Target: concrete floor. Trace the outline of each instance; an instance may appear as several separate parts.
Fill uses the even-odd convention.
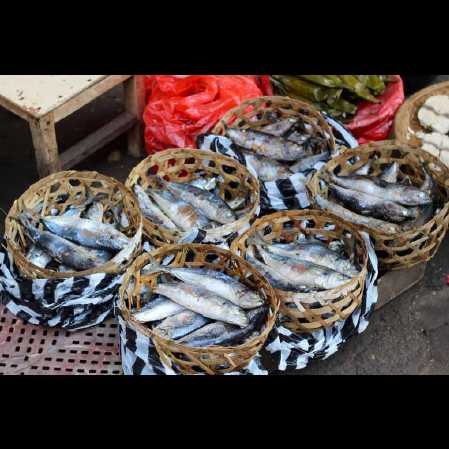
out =
[[[313,362],[299,374],[449,374],[449,287],[445,281],[449,271],[449,236],[444,242],[437,255],[428,265],[425,277],[419,284],[375,313],[367,330],[361,335],[352,339],[337,353],[328,360]],[[0,164],[1,172],[0,207],[7,212],[14,200],[31,184],[37,180],[31,137],[27,122],[0,108]],[[112,118],[122,110],[122,88],[117,88],[58,124],[57,132],[62,151]],[[78,166],[77,169],[90,169],[113,176],[123,182],[137,160],[125,155],[126,139],[121,137]],[[121,150],[122,158],[117,162],[107,162],[107,154],[114,150]],[[436,81],[449,79],[449,75],[442,75]],[[0,230],[3,234],[3,220],[0,220]]]

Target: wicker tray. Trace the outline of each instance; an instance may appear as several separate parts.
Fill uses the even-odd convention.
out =
[[[348,254],[354,252],[356,260],[360,268],[360,274],[338,288],[320,292],[296,294],[301,306],[293,300],[292,293],[276,289],[281,301],[280,313],[285,317],[284,325],[295,332],[311,332],[317,329],[331,326],[335,321],[345,319],[361,304],[367,272],[367,250],[365,242],[353,225],[344,222],[337,217],[318,210],[307,210],[303,211],[292,211],[278,212],[258,219],[246,233],[232,243],[231,250],[245,259],[249,238],[258,233],[267,242],[291,242],[301,234],[311,236],[322,235],[330,242],[334,240],[343,240]],[[329,229],[329,224],[333,225],[335,229]]]
[[[209,241],[219,241],[228,235],[237,232],[255,217],[259,209],[259,185],[257,179],[243,166],[231,158],[208,151],[185,149],[170,149],[155,154],[140,162],[131,172],[126,182],[126,186],[132,190],[134,185],[138,184],[144,189],[155,187],[157,182],[153,175],[157,174],[167,180],[181,183],[190,182],[198,177],[198,172],[205,172],[210,175],[221,176],[224,181],[219,186],[221,198],[230,201],[240,197],[247,198],[245,206],[245,213],[235,222],[217,227],[207,231],[204,240]],[[182,234],[173,232],[155,224],[150,220],[144,217],[144,234],[152,245],[159,247],[167,243],[175,243],[180,239]]]
[[[274,325],[279,307],[279,300],[269,283],[247,262],[230,251],[206,244],[186,244],[182,245],[166,245],[154,251],[150,254],[144,254],[137,259],[126,272],[123,284],[120,289],[120,297],[118,306],[121,316],[133,329],[147,337],[151,338],[162,361],[170,368],[173,364],[182,374],[195,374],[199,372],[209,374],[222,374],[243,369],[262,348]],[[172,255],[174,259],[167,265],[178,267],[185,267],[206,268],[223,272],[232,276],[238,276],[244,284],[257,291],[264,297],[269,307],[269,311],[262,332],[257,336],[239,346],[231,346],[189,347],[162,337],[143,324],[134,319],[130,311],[132,306],[140,308],[140,293],[143,283],[140,271],[153,258],[159,262]],[[151,288],[155,286],[158,278],[158,272],[146,276],[145,280]]]
[[[438,189],[444,204],[440,212],[424,225],[418,228],[402,232],[398,235],[385,233],[359,224],[359,228],[368,232],[374,241],[374,246],[379,259],[379,264],[382,269],[387,270],[409,268],[419,263],[428,261],[435,255],[447,231],[449,223],[449,169],[439,159],[420,149],[411,147],[396,141],[381,141],[363,145],[353,150],[348,150],[331,160],[315,174],[308,185],[312,199],[319,195],[327,200],[328,194],[327,186],[321,187],[320,179],[327,179],[327,173],[332,172],[345,176],[355,171],[369,160],[373,160],[370,174],[379,175],[385,165],[396,161],[409,176],[414,185],[421,185],[423,178],[421,167],[423,163],[428,163],[428,169],[438,185]],[[356,164],[349,163],[356,155],[358,159]]]

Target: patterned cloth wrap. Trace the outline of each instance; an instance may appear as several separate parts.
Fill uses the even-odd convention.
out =
[[[21,276],[11,257],[2,244],[0,250],[0,297],[3,303],[9,311],[27,323],[49,327],[59,327],[72,331],[94,326],[102,322],[112,314],[114,305],[123,276],[103,273],[62,279],[40,279],[30,280]]]
[[[313,171],[317,170],[326,162],[318,162],[312,170],[296,173],[287,178],[274,181],[266,182],[259,181],[261,186],[261,201],[262,215],[273,211],[284,210],[303,209],[309,207],[310,203],[307,191],[305,186]],[[234,144],[231,140],[225,137],[212,134],[198,136],[197,143],[197,148],[204,150],[208,150],[219,153],[234,158],[243,165],[257,178],[257,172],[247,158],[239,151],[239,147]],[[339,153],[345,148],[354,148],[358,146],[357,140],[352,135],[342,124],[324,113],[322,113],[332,130],[336,143],[336,148],[334,155]]]
[[[286,370],[291,371],[302,369],[313,359],[326,359],[337,351],[350,337],[362,333],[367,327],[378,297],[377,283],[378,271],[378,264],[376,255],[368,234],[361,233],[368,246],[368,273],[362,303],[346,320],[337,321],[333,326],[315,331],[309,334],[299,334],[293,333],[284,327],[279,320],[267,340],[263,350],[265,357],[260,352],[244,370],[228,373],[228,375],[267,375]],[[122,368],[125,375],[177,375],[176,366],[168,367],[162,362],[151,339],[140,332],[118,313]],[[169,260],[162,263],[169,263]]]

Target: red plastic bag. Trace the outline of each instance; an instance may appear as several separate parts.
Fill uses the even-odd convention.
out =
[[[359,105],[356,115],[352,121],[346,125],[356,138],[360,144],[366,143],[372,141],[384,140],[388,138],[392,128],[395,114],[404,101],[404,88],[402,79],[399,75],[395,75],[396,81],[388,84],[383,95],[378,97],[381,103],[373,103],[366,101],[362,101]]]
[[[195,147],[195,141],[197,136],[210,130],[226,112],[248,99],[267,94],[267,80],[259,80],[257,76],[243,75],[165,75],[161,76],[146,76],[146,83],[148,94],[147,105],[144,112],[145,134],[146,149],[149,154],[168,148],[181,147]]]

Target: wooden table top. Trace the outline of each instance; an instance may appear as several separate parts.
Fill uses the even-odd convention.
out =
[[[41,117],[57,108],[89,87],[111,75],[0,75],[0,105],[16,113],[20,113],[36,118]]]

